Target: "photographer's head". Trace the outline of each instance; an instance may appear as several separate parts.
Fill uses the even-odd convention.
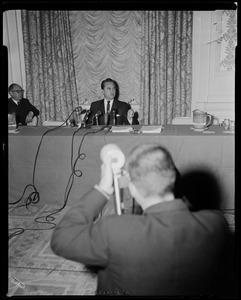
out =
[[[142,207],[144,209],[156,203],[167,201],[174,200],[174,189],[176,178],[176,168],[169,152],[158,144],[154,143],[148,143],[150,144],[145,144],[135,147],[131,152],[126,163],[126,169],[129,175],[130,182],[129,185],[130,193]]]

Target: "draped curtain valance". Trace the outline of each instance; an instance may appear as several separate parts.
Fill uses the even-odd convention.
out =
[[[141,21],[142,13],[137,11],[71,11],[70,15],[71,31],[73,44],[74,60],[76,75],[76,79],[80,103],[91,102],[102,98],[102,93],[100,85],[101,81],[109,77],[115,79],[120,86],[120,94],[119,99],[128,102],[134,98],[139,103],[140,95],[140,67],[141,45]]]

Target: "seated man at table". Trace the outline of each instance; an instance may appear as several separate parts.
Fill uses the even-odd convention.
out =
[[[26,124],[33,122],[35,119],[37,123],[37,116],[39,115],[39,111],[35,106],[30,103],[28,99],[24,98],[23,97],[24,90],[22,89],[20,85],[14,83],[9,86],[8,91],[11,97],[11,98],[8,99],[8,114],[10,114],[15,113],[16,119],[16,125],[28,125]]]
[[[101,85],[101,89],[103,90],[104,99],[92,102],[90,108],[90,114],[88,120],[88,124],[101,125],[128,125],[130,124],[135,125],[139,124],[137,117],[130,105],[128,103],[118,100],[119,92],[119,88],[117,82],[109,78],[102,81]]]
[[[177,295],[198,296],[210,293],[227,237],[228,229],[226,221],[221,212],[213,210],[206,210],[191,212],[182,199],[176,199],[174,195],[174,189],[176,177],[176,169],[171,156],[166,149],[155,143],[146,143],[133,149],[126,163],[126,170],[129,181],[129,189],[132,196],[141,206],[143,210],[143,215],[118,215],[104,216],[96,219],[114,192],[113,183],[112,161],[110,157],[101,165],[101,177],[98,185],[96,185],[80,199],[78,204],[68,210],[52,234],[51,247],[56,254],[68,259],[97,268],[98,272],[98,278],[97,295]]]

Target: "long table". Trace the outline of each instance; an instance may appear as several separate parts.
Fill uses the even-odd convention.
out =
[[[132,134],[128,132],[122,133],[114,133],[108,130],[86,129],[80,129],[73,127],[33,127],[29,126],[21,127],[18,133],[9,133],[8,140],[9,168],[9,203],[16,202],[22,195],[26,186],[29,185],[25,192],[23,199],[36,189],[42,203],[62,205],[66,202],[68,206],[76,203],[82,195],[88,191],[93,185],[99,183],[101,161],[100,156],[100,151],[105,144],[112,143],[118,144],[126,156],[134,146],[147,142],[158,142],[169,150],[182,177],[186,179],[186,188],[190,187],[193,193],[211,201],[213,197],[218,197],[221,209],[234,209],[234,194],[235,186],[234,161],[235,155],[234,151],[235,141],[233,133],[225,133],[222,126],[211,126],[206,132],[198,132],[191,130],[190,125],[166,125],[161,133],[148,133]],[[214,185],[217,190],[213,193]]]

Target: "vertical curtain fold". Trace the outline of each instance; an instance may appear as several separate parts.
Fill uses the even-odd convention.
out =
[[[78,97],[75,77],[74,64],[69,17],[68,12],[62,11],[26,11],[22,10],[22,17],[23,35],[26,76],[26,97],[35,105],[40,109],[40,113],[41,123],[45,120],[53,120],[62,121],[66,119],[74,108],[78,105]]]
[[[79,103],[91,102],[101,98],[100,82],[107,77],[113,77],[120,84],[120,100],[129,101],[134,98],[139,105],[139,118],[145,125],[170,124],[175,116],[191,116],[192,40],[192,12],[184,11],[144,11],[140,12],[116,11],[104,11],[100,12],[92,11],[85,12],[47,11],[22,11],[22,19],[25,61],[27,98],[41,110],[41,121],[48,120],[54,120],[63,121]]]
[[[191,90],[192,50],[192,12],[184,11],[145,11],[143,14],[142,33],[141,54],[140,112],[140,118],[144,124],[148,125],[165,124],[170,124],[175,116],[189,116],[191,113]]]

